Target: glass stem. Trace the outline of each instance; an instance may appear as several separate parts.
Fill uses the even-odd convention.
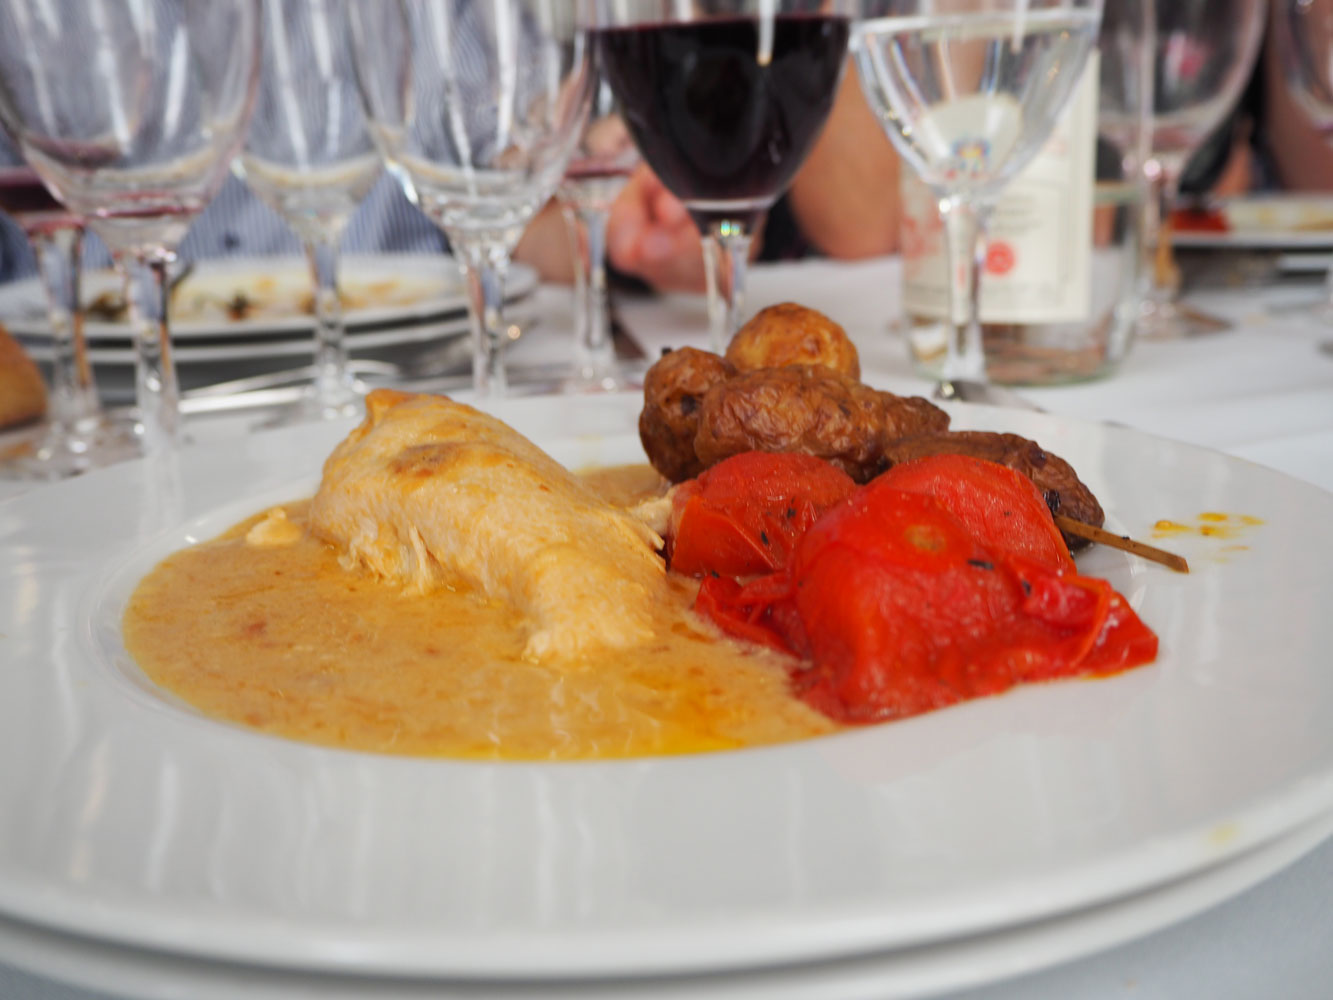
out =
[[[594,376],[609,372],[615,366],[608,324],[608,296],[606,266],[606,234],[609,212],[606,207],[590,206],[581,208],[578,213],[587,241],[588,259],[583,322],[580,328],[577,357],[586,374]]]
[[[67,441],[78,435],[80,428],[101,413],[92,369],[87,354],[80,297],[80,273],[82,254],[83,230],[81,226],[63,226],[55,229],[39,228],[28,233],[36,258],[47,297],[53,349],[52,372],[52,421],[57,435]]]
[[[582,365],[582,347],[586,339],[588,285],[588,277],[580,231],[580,217],[576,205],[571,201],[562,201],[561,208],[570,242],[573,285],[573,327],[576,364]]]
[[[1144,258],[1152,263],[1144,284],[1146,297],[1152,304],[1163,305],[1173,301],[1178,294],[1180,277],[1174,258],[1172,246],[1170,213],[1178,198],[1179,178],[1159,161],[1153,161],[1149,171],[1150,196],[1147,200],[1148,221],[1146,237],[1147,245],[1152,248],[1152,255]]]
[[[986,260],[988,223],[993,206],[985,202],[973,203],[954,197],[941,199],[939,208],[944,224],[951,274],[949,304],[949,334],[942,377],[946,379],[987,380],[979,311],[981,282]]]
[[[473,340],[473,386],[479,396],[499,396],[505,394],[507,386],[504,364],[504,349],[508,340],[508,331],[503,318],[503,289],[509,263],[508,253],[503,247],[495,244],[465,243],[451,235],[468,292]]]
[[[148,454],[173,450],[179,439],[179,391],[171,349],[168,320],[169,283],[167,270],[175,254],[132,255],[126,253],[119,262],[125,277],[125,289],[136,353],[136,397],[144,451]]]
[[[739,221],[722,221],[712,225],[704,241],[705,272],[710,322],[710,350],[721,355],[739,327],[745,296],[745,280],[752,238],[749,229]]]
[[[316,370],[314,388],[317,401],[326,407],[341,407],[355,394],[348,373],[344,321],[338,286],[338,251],[334,239],[323,239],[307,243],[305,249],[314,284],[314,316],[315,322],[314,361]]]

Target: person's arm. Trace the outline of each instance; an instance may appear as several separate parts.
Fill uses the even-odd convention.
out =
[[[513,254],[514,259],[535,267],[543,281],[566,284],[573,283],[573,243],[560,205],[552,198],[536,215],[525,230]]]
[[[1286,16],[1283,4],[1273,4],[1270,9],[1269,29],[1263,52],[1264,94],[1261,125],[1264,145],[1281,186],[1290,190],[1327,191],[1333,188],[1333,148],[1314,126],[1309,116],[1292,98],[1283,79],[1285,70],[1281,64],[1275,40],[1278,17]],[[1312,23],[1306,30],[1316,30]]]
[[[788,193],[789,206],[806,239],[819,251],[833,258],[860,258],[891,253],[898,249],[900,205],[899,188],[900,160],[862,93],[854,66],[848,66],[828,122],[803,166],[797,174]]]

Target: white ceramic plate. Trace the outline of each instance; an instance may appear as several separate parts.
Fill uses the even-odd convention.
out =
[[[1259,249],[1317,249],[1333,247],[1333,199],[1327,196],[1283,194],[1276,195],[1241,197],[1223,201],[1218,207],[1229,227],[1227,231],[1184,230],[1173,232],[1172,243],[1180,248]]]
[[[524,982],[472,982],[331,975],[299,970],[277,970],[147,951],[51,931],[0,917],[0,961],[49,979],[64,981],[92,991],[143,1000],[183,996],[196,1000],[296,1000],[574,1000],[859,1000],[866,997],[887,1000],[929,996],[1029,974],[1148,935],[1238,895],[1311,852],[1333,832],[1333,816],[1322,816],[1248,852],[1193,875],[1129,897],[1038,922],[956,940],[824,962],[680,977]],[[53,988],[48,1000],[61,1000]]]
[[[1115,427],[1007,411],[960,407],[958,425],[1023,432],[1071,460],[1106,505],[1110,527],[1143,537],[1157,520],[1220,511],[1263,519],[1242,542],[1193,535],[1174,542],[1195,565],[1188,577],[1108,551],[1091,552],[1084,569],[1108,576],[1163,639],[1159,663],[1111,679],[1034,687],[922,717],[790,746],[693,757],[563,765],[485,764],[379,757],[294,744],[205,719],[155,690],[123,652],[119,620],[134,583],[162,556],[271,503],[310,492],[322,459],[347,426],[297,427],[185,453],[176,487],[135,463],[24,495],[0,508],[0,740],[0,910],[31,923],[176,953],[323,971],[480,978],[638,975],[750,968],[952,941],[1112,901],[1187,876],[1271,841],[1333,806],[1333,674],[1329,670],[1333,495],[1242,461]],[[636,396],[510,400],[495,409],[569,465],[636,459]]]
[[[246,351],[257,341],[308,340],[313,320],[304,310],[310,294],[311,280],[303,258],[234,258],[201,261],[173,295],[172,333],[180,352],[188,352],[193,345],[225,348],[238,341],[235,350]],[[348,305],[344,319],[349,330],[397,326],[466,313],[466,300],[454,261],[442,254],[347,255],[340,263],[341,286]],[[45,296],[38,280],[31,278],[0,287],[0,318],[16,336],[36,343],[49,339]],[[94,360],[111,360],[98,352],[129,350],[127,323],[98,321],[90,317],[84,328]],[[87,303],[108,292],[119,294],[121,282],[113,272],[93,272],[84,276],[83,299]],[[535,289],[538,277],[531,268],[515,263],[505,284],[508,299],[523,297]],[[255,304],[243,319],[230,319],[222,305],[240,292]]]

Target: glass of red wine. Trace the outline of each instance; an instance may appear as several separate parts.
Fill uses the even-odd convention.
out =
[[[703,235],[709,298],[711,347],[719,353],[739,325],[752,235],[767,209],[782,194],[814,144],[831,109],[843,71],[850,30],[851,3],[840,0],[597,0],[595,43],[604,72],[645,162],[686,206]]]
[[[84,223],[57,202],[34,171],[26,165],[9,141],[0,135],[0,209],[14,219],[29,240],[37,262],[39,276],[45,291],[51,336],[49,410],[46,425],[32,452],[5,462],[1,474],[7,477],[50,480],[60,479],[135,456],[136,448],[129,426],[113,422],[101,406],[84,336],[80,278]]]

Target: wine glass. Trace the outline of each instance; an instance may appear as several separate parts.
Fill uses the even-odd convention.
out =
[[[1157,340],[1214,332],[1227,324],[1185,308],[1176,301],[1180,280],[1170,252],[1170,213],[1178,198],[1180,180],[1190,157],[1235,106],[1252,71],[1263,34],[1266,0],[1160,0],[1155,5],[1154,76],[1151,153],[1144,170],[1152,190],[1148,201],[1147,244],[1156,248],[1149,267],[1138,336]]]
[[[564,387],[572,391],[616,390],[625,383],[616,368],[609,331],[609,310],[606,269],[606,229],[611,206],[639,160],[638,152],[618,111],[611,88],[605,79],[597,78],[589,118],[557,193],[571,238],[575,291],[575,344],[574,373]]]
[[[381,169],[380,158],[369,133],[353,75],[346,0],[263,0],[261,66],[258,94],[243,151],[235,165],[254,192],[286,221],[301,239],[314,281],[315,378],[298,406],[284,413],[282,421],[350,415],[361,393],[348,369],[343,316],[338,287],[338,245],[351,216],[375,183]]]
[[[596,0],[598,56],[645,162],[685,205],[704,236],[712,350],[720,353],[739,324],[752,232],[768,208],[782,194],[813,145],[830,113],[841,77],[850,28],[851,0]]]
[[[213,0],[205,4],[176,0],[11,0],[0,8],[0,117],[25,158],[61,204],[84,221],[106,243],[125,278],[136,357],[137,426],[141,448],[149,454],[170,451],[179,437],[178,388],[170,351],[167,269],[191,220],[215,194],[240,143],[252,105],[258,66],[258,0]]]
[[[473,331],[473,381],[479,396],[506,391],[503,349],[510,334],[502,319],[504,281],[513,248],[533,215],[555,192],[586,121],[592,86],[586,33],[578,18],[577,0],[493,0],[465,3],[454,0],[405,0],[395,5],[357,3],[352,6],[354,64],[372,134],[390,169],[407,194],[446,235],[466,281]]]
[[[48,418],[42,436],[32,453],[4,463],[1,475],[29,479],[60,479],[135,456],[137,449],[129,427],[111,420],[100,402],[84,335],[80,283],[84,228],[82,220],[66,211],[50,194],[36,173],[22,161],[13,146],[0,133],[0,208],[17,222],[32,246],[46,296],[52,351]]]
[[[1083,72],[1100,27],[1101,1],[1093,0],[860,0],[860,17],[851,40],[862,88],[894,145],[938,200],[950,263],[950,330],[941,376],[946,380],[986,380],[986,371],[978,309],[980,281],[986,251],[988,218],[1003,187],[1040,151]]]
[[[1278,0],[1282,4],[1274,23],[1274,51],[1283,70],[1282,82],[1296,107],[1300,109],[1326,142],[1333,144],[1333,0]],[[1325,295],[1313,306],[1313,311],[1323,322],[1333,324],[1333,269],[1329,269],[1325,282]],[[1324,350],[1333,350],[1333,341],[1324,341]]]

